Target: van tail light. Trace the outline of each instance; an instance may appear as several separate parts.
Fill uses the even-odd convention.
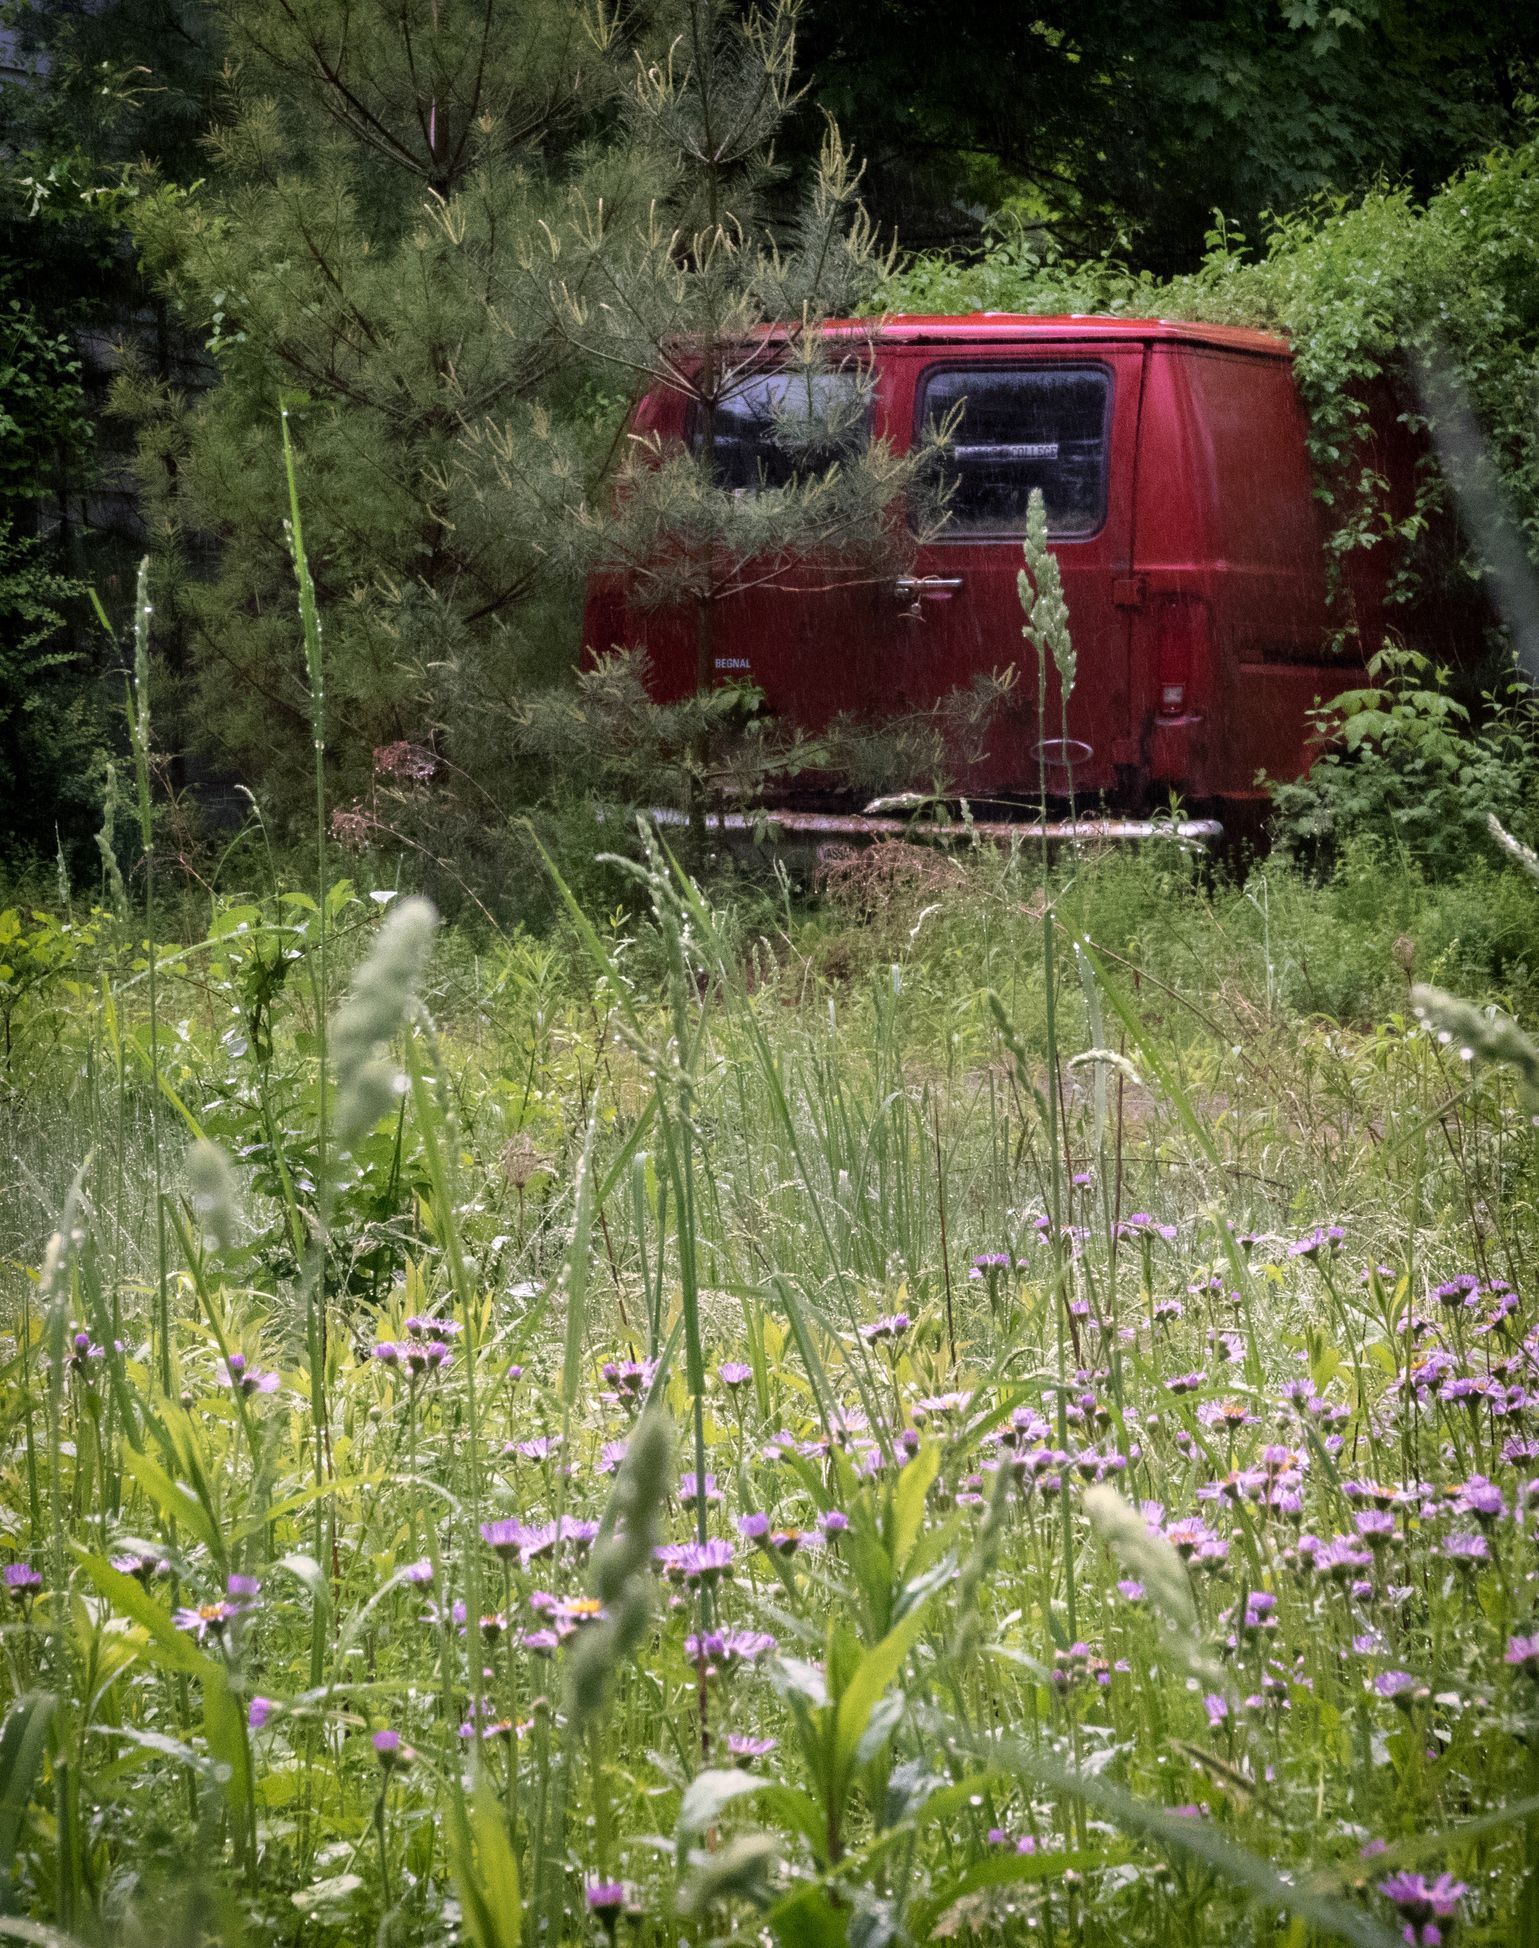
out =
[[[1199,604],[1192,599],[1174,598],[1161,602],[1157,616],[1154,660],[1158,717],[1179,717],[1187,713],[1197,662],[1198,634],[1200,626]]]

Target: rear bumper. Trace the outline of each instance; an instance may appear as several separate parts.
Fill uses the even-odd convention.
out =
[[[1224,826],[1216,819],[1167,820],[1102,818],[1042,822],[965,820],[862,814],[835,814],[790,810],[767,810],[756,812],[706,813],[703,823],[708,835],[773,843],[780,837],[818,841],[902,840],[915,843],[948,844],[978,842],[1000,845],[1130,844],[1165,841],[1199,852],[1224,840]],[[689,823],[686,813],[661,807],[646,814],[653,824],[663,828],[683,828]]]

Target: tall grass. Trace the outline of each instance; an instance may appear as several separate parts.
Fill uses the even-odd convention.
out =
[[[601,918],[570,897],[554,943],[443,934],[425,907],[332,884],[320,821],[316,886],[216,893],[201,937],[149,945],[127,916],[68,922],[56,973],[20,1010],[8,1086],[0,1528],[10,1564],[0,1646],[11,1703],[0,1730],[0,1931],[35,1940],[467,1940],[488,1948],[578,1939],[1118,1943],[1536,1940],[1539,1713],[1534,1571],[1534,1133],[1511,1080],[1417,1023],[1390,946],[1406,916],[1384,883],[1312,889],[1274,865],[1263,900],[1202,883],[1179,859],[1097,860],[873,861],[823,904],[720,902],[645,835],[631,856],[632,907]]]

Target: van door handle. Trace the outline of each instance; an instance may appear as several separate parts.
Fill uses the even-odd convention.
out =
[[[948,601],[964,587],[964,578],[960,576],[905,576],[896,578],[893,591],[896,600],[904,604],[903,614],[910,620],[923,621],[923,605],[926,600],[944,602]]]
[[[910,601],[927,598],[947,599],[964,587],[964,578],[960,576],[905,576],[897,577],[894,586],[894,594],[899,600]]]

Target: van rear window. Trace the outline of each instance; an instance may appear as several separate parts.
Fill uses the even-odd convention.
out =
[[[747,493],[784,486],[819,473],[869,443],[869,376],[842,370],[815,374],[775,372],[752,375],[716,406],[713,445],[713,472],[717,485]],[[697,409],[690,443],[699,451],[702,430]]]
[[[1044,494],[1050,533],[1061,537],[1094,533],[1104,519],[1110,374],[1105,367],[1042,363],[1028,368],[1005,368],[995,365],[932,370],[921,382],[920,425],[937,431],[953,413],[959,415],[943,461],[944,475],[952,484],[947,533],[955,538],[980,534],[1023,535],[1029,497],[1034,488]]]

